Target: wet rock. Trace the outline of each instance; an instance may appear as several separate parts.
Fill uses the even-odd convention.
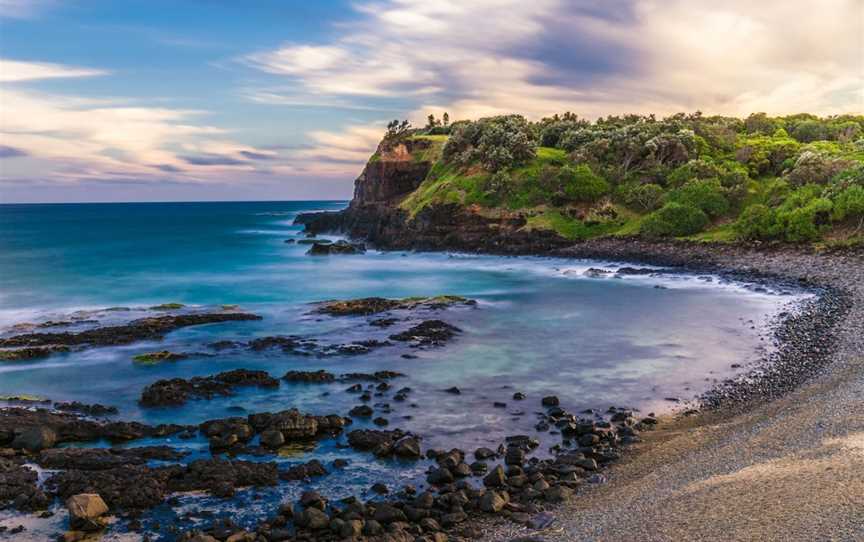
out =
[[[71,332],[55,333],[29,333],[0,339],[0,347],[30,347],[60,345],[65,346],[82,346],[87,347],[120,345],[147,340],[160,340],[169,332],[185,327],[205,324],[236,321],[260,320],[261,317],[253,314],[238,312],[217,312],[150,317],[134,320],[124,325],[96,328],[75,333]]]
[[[86,404],[75,401],[73,402],[68,402],[54,403],[53,407],[57,410],[67,412],[75,412],[85,414],[89,416],[103,416],[114,415],[118,413],[118,408],[111,406],[107,406],[99,404]]]
[[[444,295],[432,297],[415,297],[399,299],[393,299],[374,297],[346,300],[327,301],[317,307],[316,312],[337,316],[349,316],[370,315],[399,309],[404,310],[411,310],[420,308],[431,309],[441,309],[452,306],[459,305],[471,306],[476,305],[476,301],[459,296]],[[396,319],[381,319],[369,323],[381,327],[386,327],[395,323]]]
[[[349,412],[349,416],[356,417],[371,417],[374,412],[372,408],[367,405],[360,405],[353,408]]]
[[[55,448],[41,451],[36,460],[40,466],[49,469],[104,470],[119,467],[125,465],[143,465],[152,460],[171,461],[177,461],[189,454],[185,451],[181,451],[167,446],[148,446],[133,448]]]
[[[556,503],[568,502],[573,497],[573,490],[563,485],[559,485],[550,488],[543,492],[543,496],[546,501]]]
[[[501,487],[505,485],[506,479],[505,472],[502,466],[498,465],[491,471],[484,478],[483,482],[486,487],[493,487],[491,488]]]
[[[279,477],[281,480],[290,481],[307,480],[314,477],[319,477],[328,474],[328,472],[324,466],[317,460],[313,460],[300,465],[296,465],[279,472]]]
[[[278,387],[280,382],[264,371],[258,371],[243,369],[238,369],[211,376],[186,379],[179,378],[159,380],[148,386],[143,390],[139,402],[142,406],[150,407],[157,406],[175,406],[184,404],[191,398],[200,398],[209,399],[215,396],[231,396],[235,387],[254,386],[269,388]]]
[[[70,521],[70,527],[75,530],[88,531],[98,531],[105,527],[106,523],[103,517],[108,511],[108,507],[100,495],[90,493],[88,494],[80,494],[69,497],[66,501],[66,506],[69,513]]]
[[[133,357],[133,361],[140,364],[152,365],[164,362],[170,362],[183,360],[188,358],[190,355],[183,353],[177,353],[166,350],[153,352],[136,355]]]
[[[11,448],[24,449],[33,452],[37,452],[44,449],[53,447],[57,442],[58,438],[56,432],[49,427],[43,426],[27,428],[17,434],[11,444]]]
[[[307,252],[308,255],[320,256],[333,255],[340,255],[361,254],[366,252],[365,244],[361,243],[349,243],[348,241],[340,240],[333,243],[328,243],[314,242]]]
[[[45,345],[43,346],[25,347],[21,348],[7,349],[0,350],[0,362],[4,362],[25,361],[46,358],[55,353],[70,352],[69,346],[57,345]],[[2,339],[0,339],[0,344],[2,344]]]
[[[288,371],[283,375],[282,380],[290,382],[315,383],[327,383],[334,382],[336,379],[335,375],[324,370],[319,370],[317,371]]]
[[[453,387],[445,389],[444,392],[452,394],[457,395],[461,394],[461,390],[458,387],[454,386]]]
[[[395,444],[400,440],[409,435],[398,429],[392,430],[372,430],[362,429],[349,432],[347,436],[349,445],[358,450],[371,452],[380,457],[392,456],[395,452]]]
[[[419,459],[421,456],[421,451],[418,439],[415,437],[408,436],[400,439],[393,445],[393,452],[396,456],[406,458],[415,458]]]
[[[557,396],[547,396],[542,398],[541,403],[543,406],[550,407],[557,407],[559,404],[559,400]]]
[[[0,458],[0,509],[11,507],[23,511],[45,510],[51,501],[38,485],[38,475],[36,471],[10,460]]]
[[[263,431],[260,436],[260,441],[262,445],[272,449],[276,449],[282,446],[285,442],[285,438],[282,432],[277,430],[272,429]]]
[[[461,332],[459,328],[441,320],[427,320],[400,333],[390,335],[390,339],[398,341],[409,341],[418,346],[441,346]]]
[[[497,513],[502,510],[509,500],[506,492],[500,492],[493,490],[488,490],[480,500],[480,509],[485,512],[490,513]]]
[[[384,524],[389,524],[395,522],[404,522],[408,520],[403,511],[391,505],[384,503],[376,506],[376,507],[373,519],[378,522]]]

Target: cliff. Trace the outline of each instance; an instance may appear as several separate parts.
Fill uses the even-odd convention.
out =
[[[355,182],[354,197],[345,211],[301,216],[296,220],[313,232],[339,232],[385,249],[465,250],[504,253],[542,253],[580,241],[601,238],[679,239],[704,242],[851,246],[864,243],[864,117],[852,116],[820,118],[808,115],[771,118],[758,114],[743,120],[724,117],[705,117],[697,113],[658,120],[652,116],[611,117],[590,123],[570,115],[531,122],[515,114],[413,130],[391,127]]]
[[[382,141],[354,183],[354,195],[348,207],[344,211],[301,214],[294,222],[306,225],[306,231],[314,233],[340,233],[353,239],[364,240],[381,249],[453,250],[480,251],[502,253],[523,253],[543,251],[569,244],[568,240],[552,231],[526,229],[527,220],[522,213],[490,212],[476,206],[466,206],[458,202],[426,205],[414,214],[402,204],[416,192],[440,158],[443,140],[419,136]]]

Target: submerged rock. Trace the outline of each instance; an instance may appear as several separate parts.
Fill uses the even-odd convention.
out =
[[[0,347],[40,347],[61,345],[66,346],[107,346],[128,344],[139,341],[150,340],[160,340],[169,332],[185,327],[205,324],[236,321],[261,320],[260,316],[248,313],[236,312],[218,312],[216,313],[204,313],[160,316],[137,319],[123,325],[102,327],[79,332],[45,333],[29,333],[0,339]]]
[[[366,252],[365,244],[359,243],[350,243],[344,240],[340,240],[334,243],[321,243],[320,241],[313,243],[311,247],[307,252],[308,255],[314,255],[318,256],[327,255],[332,255],[361,254]]]
[[[50,356],[51,354],[69,352],[69,347],[61,345],[48,345],[46,346],[28,347],[0,350],[0,361],[24,361],[44,358]]]
[[[317,371],[288,371],[283,375],[282,380],[289,382],[314,383],[327,383],[334,382],[336,379],[335,375],[324,370],[319,370]]]
[[[157,406],[175,406],[184,404],[191,398],[211,398],[215,396],[227,396],[232,395],[235,388],[245,386],[257,386],[267,388],[279,387],[279,381],[264,371],[256,371],[244,369],[238,369],[204,377],[194,377],[188,380],[180,378],[159,380],[148,386],[143,390],[139,402],[142,406],[150,407]]]
[[[336,316],[346,316],[369,315],[395,310],[411,310],[420,308],[431,309],[441,309],[457,305],[472,306],[476,305],[476,301],[465,297],[450,295],[427,297],[413,297],[396,299],[373,297],[345,300],[328,301],[320,304],[314,312]],[[382,328],[392,324],[396,321],[380,320],[371,322],[375,325],[384,324]]]
[[[182,353],[176,353],[165,350],[161,351],[136,355],[132,358],[136,363],[145,364],[156,364],[167,361],[177,361],[187,359],[190,355]]]
[[[412,341],[415,345],[422,346],[441,346],[456,335],[462,331],[459,328],[441,320],[427,320],[400,333],[390,335],[390,339],[398,341]]]

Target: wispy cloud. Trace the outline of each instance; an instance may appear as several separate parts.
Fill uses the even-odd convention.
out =
[[[714,113],[745,114],[759,109],[781,114],[805,109],[819,114],[862,109],[858,91],[864,84],[861,0],[827,0],[815,11],[798,2],[731,0],[721,3],[705,0],[617,0],[600,3],[584,0],[488,0],[466,1],[385,0],[355,5],[359,19],[340,28],[339,38],[325,43],[287,43],[274,50],[257,52],[244,58],[246,63],[268,73],[282,76],[299,90],[288,101],[333,101],[360,104],[367,98],[399,98],[413,103],[412,117],[419,121],[428,111],[450,110],[451,116],[468,117],[516,110],[535,117],[568,109],[589,117],[629,111],[666,113],[697,108]]]
[[[27,19],[35,17],[48,8],[57,3],[56,0],[0,0],[0,17],[23,19]]]
[[[107,75],[107,71],[56,64],[52,63],[20,61],[0,58],[0,83],[11,83],[56,78],[74,78]]]
[[[5,145],[0,145],[0,158],[6,158],[23,157],[30,155],[25,150]]]

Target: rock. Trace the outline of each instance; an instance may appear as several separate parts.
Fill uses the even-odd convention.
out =
[[[445,467],[440,467],[432,470],[427,476],[427,480],[430,484],[437,485],[445,485],[453,482],[454,478],[453,473]]]
[[[107,406],[99,404],[94,404],[90,405],[75,401],[69,402],[54,403],[54,409],[65,412],[76,412],[88,415],[89,416],[103,416],[114,415],[118,413],[118,409],[113,406]]]
[[[488,490],[480,500],[480,509],[485,512],[490,513],[497,513],[501,511],[508,502],[507,494],[503,492],[502,493],[492,490]]]
[[[89,531],[97,531],[103,528],[106,524],[102,516],[108,513],[108,507],[99,494],[80,494],[69,497],[66,501],[66,505],[70,518],[70,525],[74,530]]]
[[[307,480],[313,477],[325,476],[328,472],[324,466],[317,460],[313,459],[306,463],[290,467],[285,470],[279,472],[279,479],[286,481],[292,481]],[[339,467],[334,460],[334,465],[337,469]]]
[[[179,378],[160,380],[146,387],[142,392],[139,402],[142,406],[148,407],[159,406],[175,406],[184,404],[191,398],[201,398],[208,399],[214,396],[228,396],[232,394],[235,387],[254,386],[269,388],[278,387],[280,382],[264,371],[256,371],[244,369],[237,369],[206,377],[194,377],[188,380]]]
[[[282,380],[290,382],[313,383],[325,383],[334,382],[336,378],[335,375],[324,370],[319,370],[317,371],[288,371],[283,375]]]
[[[484,478],[483,482],[486,487],[500,487],[504,486],[506,479],[505,472],[502,466],[498,465],[491,471]]]
[[[359,405],[349,410],[349,416],[354,417],[371,417],[374,412],[372,408],[367,405]]]
[[[406,437],[397,441],[393,447],[393,451],[396,456],[406,458],[414,458],[418,459],[422,456],[419,441],[414,437]]]
[[[398,341],[409,341],[418,346],[439,346],[444,344],[462,330],[457,327],[440,320],[427,320],[400,333],[390,335],[390,339]]]
[[[541,403],[543,406],[550,407],[554,407],[559,405],[559,400],[557,396],[547,396],[542,398]]]
[[[445,528],[452,527],[467,520],[468,518],[467,514],[461,511],[444,514],[441,518],[441,523]]]
[[[262,445],[272,449],[280,448],[285,442],[284,436],[279,430],[271,429],[261,433],[260,437],[260,441]]]
[[[479,460],[486,460],[495,457],[496,453],[492,450],[488,448],[482,447],[477,449],[474,453],[475,458]]]
[[[366,248],[364,244],[360,243],[350,243],[344,240],[340,240],[333,243],[327,243],[315,242],[307,252],[308,255],[323,256],[330,255],[361,254],[366,252]]]
[[[526,399],[526,395],[524,393],[520,392],[516,392],[515,394],[514,392],[513,399],[516,400],[522,400]]]
[[[363,530],[363,523],[361,520],[353,519],[344,522],[340,528],[339,535],[344,538],[353,538],[358,537],[362,534]]]
[[[571,499],[573,495],[573,490],[563,485],[560,485],[551,487],[543,492],[544,499],[549,502],[558,503],[565,502]]]
[[[0,362],[24,361],[44,358],[49,356],[54,353],[69,352],[69,347],[61,345],[47,345],[45,346],[25,347],[21,348],[7,349],[0,350]]]
[[[330,527],[330,517],[324,512],[317,508],[311,507],[303,511],[301,523],[307,528],[311,530],[322,530]]]
[[[238,312],[218,312],[214,313],[202,313],[158,316],[135,320],[123,325],[96,328],[74,333],[70,332],[54,333],[29,333],[0,339],[0,347],[27,347],[60,345],[65,346],[80,346],[84,347],[120,345],[147,340],[160,340],[169,332],[185,327],[206,324],[233,321],[260,320],[261,317],[253,314]]]
[[[404,522],[408,520],[403,511],[391,505],[383,503],[376,506],[376,509],[374,515],[374,520],[380,523],[385,524],[396,522]]]
[[[57,442],[58,438],[56,433],[51,427],[31,427],[23,430],[20,434],[16,435],[11,444],[11,448],[24,449],[33,452],[37,452],[44,449],[54,447]]]
[[[370,451],[377,456],[382,457],[391,456],[394,452],[394,447],[396,442],[408,435],[400,430],[397,429],[393,430],[356,430],[349,432],[347,436],[349,444],[354,448],[363,451]]]
[[[447,393],[457,395],[461,394],[461,390],[457,387],[453,387],[443,390]]]
[[[164,350],[163,351],[153,352],[135,355],[133,358],[134,362],[147,365],[154,365],[163,362],[178,361],[186,359],[190,356],[184,353],[177,353]]]

